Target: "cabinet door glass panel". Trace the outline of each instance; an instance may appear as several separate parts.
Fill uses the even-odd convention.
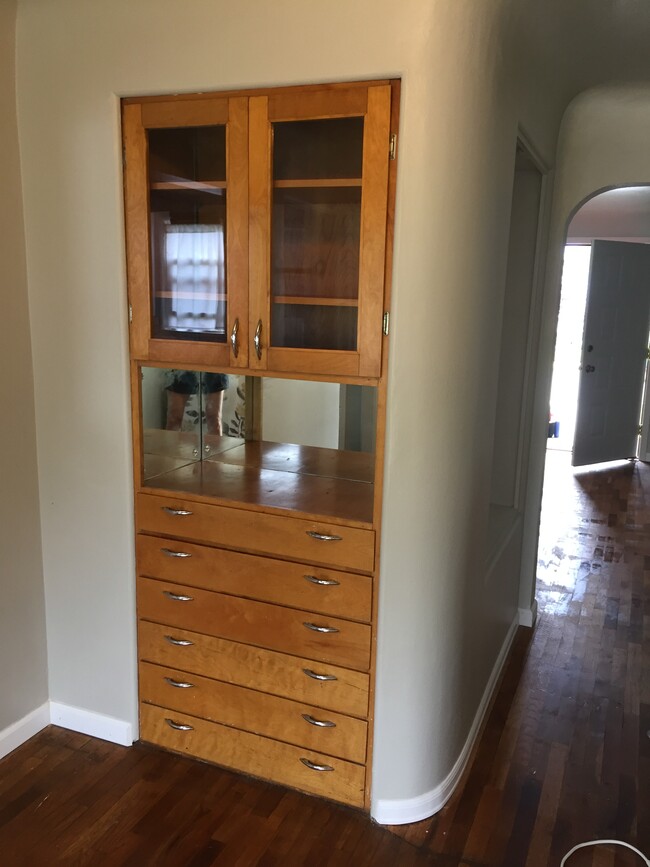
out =
[[[225,126],[150,129],[148,135],[152,277],[152,333],[153,337],[226,342],[226,143]]]
[[[355,351],[357,347],[361,194],[363,143],[363,117],[280,122],[273,123],[273,180],[271,277],[271,346]]]

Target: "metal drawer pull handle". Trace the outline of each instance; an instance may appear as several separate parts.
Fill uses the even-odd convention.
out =
[[[179,639],[175,638],[170,635],[165,635],[165,640],[171,644],[177,646],[191,646],[195,643],[189,640]]]
[[[318,681],[336,681],[338,680],[337,676],[329,674],[321,674],[317,673],[310,669],[303,669],[303,671],[307,676]]]
[[[174,601],[184,602],[193,601],[194,597],[188,595],[184,595],[176,594],[170,591],[162,591],[165,596],[170,599]]]
[[[321,764],[317,764],[312,762],[306,758],[301,758],[300,760],[304,765],[313,770],[321,772],[328,771],[334,771],[334,768],[332,766]]]
[[[336,723],[329,721],[318,720],[314,718],[308,714],[303,714],[302,716],[305,721],[311,725],[318,727],[336,727]]]
[[[341,582],[331,579],[319,578],[313,575],[304,575],[305,580],[309,581],[310,583],[323,586],[339,586]]]
[[[160,548],[161,552],[166,556],[176,558],[188,558],[192,556],[192,554],[187,552],[174,551],[166,548]]]
[[[316,540],[321,541],[341,541],[343,537],[336,535],[328,535],[319,533],[315,531],[306,531],[307,535]]]
[[[193,514],[193,512],[189,510],[183,509],[177,509],[165,506],[161,509],[168,514],[176,516],[188,516]]]
[[[314,624],[310,622],[304,622],[303,625],[307,628],[314,632],[329,634],[334,633],[338,633],[340,630],[334,627],[321,626]]]
[[[165,721],[172,729],[180,731],[191,731],[195,729],[191,725],[178,723],[169,718],[166,718]]]
[[[183,689],[192,688],[196,685],[192,684],[194,683],[177,681],[169,677],[164,677],[165,682],[167,682],[170,686]]]

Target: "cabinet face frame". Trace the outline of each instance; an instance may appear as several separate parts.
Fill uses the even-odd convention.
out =
[[[248,99],[244,97],[212,98],[188,102],[166,101],[151,103],[128,102],[123,105],[124,183],[128,297],[130,306],[130,348],[132,357],[152,361],[171,361],[180,365],[206,365],[235,368],[246,367],[248,342],[248,227],[247,220],[248,198]],[[147,130],[199,126],[226,125],[226,282],[227,302],[226,343],[156,338],[152,332],[151,244],[149,214],[149,191]],[[235,358],[229,338],[236,321],[238,325],[238,353]]]

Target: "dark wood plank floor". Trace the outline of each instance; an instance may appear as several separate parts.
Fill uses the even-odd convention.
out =
[[[552,483],[547,488],[538,588],[540,614],[536,631],[519,630],[502,682],[464,782],[440,814],[426,822],[388,829],[375,825],[361,813],[141,745],[126,749],[51,726],[0,762],[0,866],[35,867],[54,865],[155,867],[278,867],[363,865],[409,867],[546,867],[559,864],[563,854],[577,842],[611,836],[650,850],[650,467],[631,464],[571,478],[562,452],[548,455]],[[575,853],[569,867],[628,867],[642,862],[630,851],[600,847]]]

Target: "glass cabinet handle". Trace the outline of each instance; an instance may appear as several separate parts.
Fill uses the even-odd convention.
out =
[[[262,321],[260,318],[257,325],[254,336],[254,345],[255,349],[258,359],[261,359],[262,355],[261,339],[262,325]]]
[[[230,338],[232,349],[233,355],[236,359],[238,356],[238,341],[237,339],[239,327],[239,320],[237,317],[234,322]]]

